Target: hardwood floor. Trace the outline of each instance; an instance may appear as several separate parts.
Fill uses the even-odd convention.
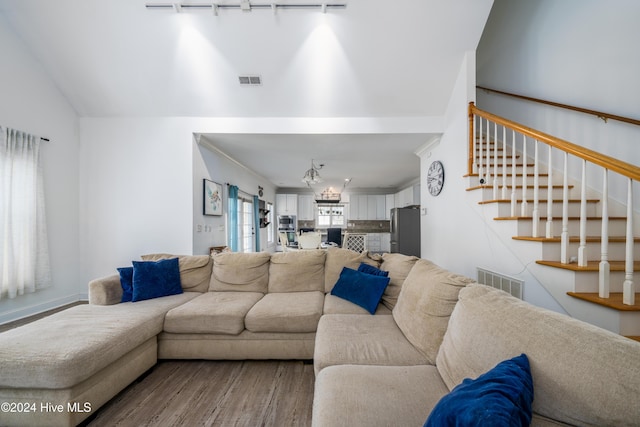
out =
[[[104,406],[85,425],[92,427],[113,426],[309,426],[311,422],[314,380],[313,364],[300,361],[160,361],[146,376],[132,384]]]

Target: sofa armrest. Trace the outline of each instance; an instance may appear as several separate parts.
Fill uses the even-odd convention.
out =
[[[123,291],[121,286],[119,273],[101,278],[95,279],[89,282],[89,303],[96,305],[110,305],[117,304],[121,302]]]

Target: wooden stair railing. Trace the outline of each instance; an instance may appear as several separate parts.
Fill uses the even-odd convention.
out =
[[[615,173],[623,177],[627,182],[624,274],[625,278],[622,288],[622,304],[634,306],[635,302],[635,286],[633,281],[634,263],[633,245],[635,241],[633,233],[633,181],[640,181],[640,168],[636,166],[531,128],[482,110],[469,103],[469,124],[468,174],[478,176],[480,186],[493,188],[493,201],[503,202],[509,200],[511,217],[532,217],[532,238],[540,238],[542,233],[547,240],[553,238],[553,220],[562,219],[562,226],[560,236],[560,260],[551,260],[563,264],[569,264],[569,203],[579,202],[579,242],[577,258],[577,267],[587,267],[588,261],[586,257],[588,205],[594,201],[587,198],[587,165],[594,165],[602,168],[601,231],[601,253],[598,267],[599,273],[598,298],[610,298],[609,225],[609,173]],[[582,166],[580,182],[580,201],[569,201],[569,156],[579,159]],[[554,170],[554,150],[562,152],[563,173],[562,198],[558,201],[554,196],[553,174]],[[547,174],[540,173],[543,143],[546,148]],[[554,215],[554,203],[562,203],[562,215]],[[533,165],[526,164],[529,151],[533,151]],[[544,175],[549,185],[541,185],[540,179]],[[516,163],[518,150],[521,154],[521,164]],[[531,186],[527,181],[530,176],[534,182]],[[530,139],[534,147],[526,148]],[[546,205],[546,213],[541,211],[542,205]],[[521,180],[519,185],[516,180],[519,175]],[[518,199],[517,193],[518,189],[522,192]],[[544,216],[544,230],[541,221]],[[508,148],[512,153],[509,159]],[[532,196],[527,195],[530,189]]]

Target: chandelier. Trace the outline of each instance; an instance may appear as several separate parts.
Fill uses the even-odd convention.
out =
[[[311,168],[306,171],[301,181],[309,186],[313,184],[323,183],[323,180],[320,176],[319,171],[325,164],[321,164],[318,166],[315,165],[313,159],[311,161]]]

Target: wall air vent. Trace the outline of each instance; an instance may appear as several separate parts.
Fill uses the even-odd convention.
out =
[[[478,283],[484,284],[507,292],[517,298],[522,299],[524,287],[524,281],[516,278],[507,276],[493,271],[477,267],[477,279]]]
[[[238,77],[240,85],[243,86],[254,86],[261,85],[261,77],[258,75],[242,75]]]

